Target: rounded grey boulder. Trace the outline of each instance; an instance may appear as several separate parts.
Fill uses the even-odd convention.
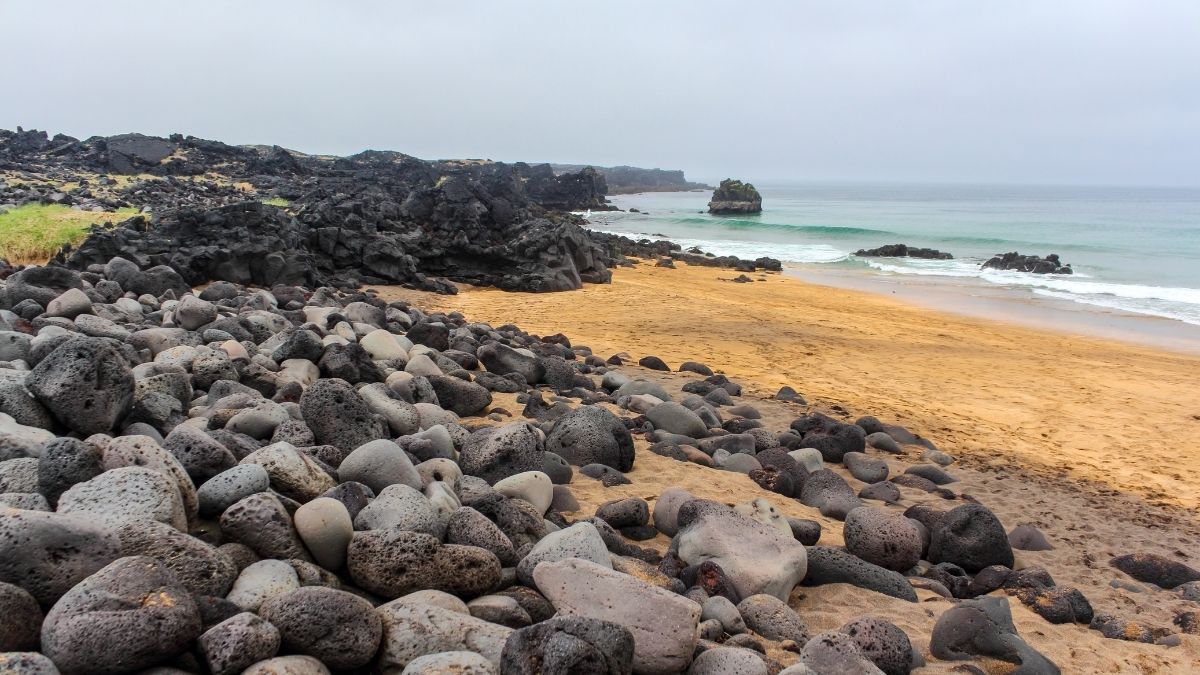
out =
[[[0,571],[0,580],[22,587],[31,594],[43,605],[48,606],[82,580],[120,556],[119,543],[109,530],[83,517],[63,514],[10,509],[0,511]]]
[[[339,478],[343,481],[355,481],[365,485],[378,494],[390,485],[401,484],[420,491],[423,485],[420,475],[405,452],[394,442],[383,438],[367,442],[355,448],[342,462],[338,469]]]
[[[456,377],[441,375],[432,375],[427,378],[438,396],[438,401],[443,408],[450,410],[462,417],[477,415],[486,409],[492,402],[492,395],[490,391],[482,386],[473,382]]]
[[[183,503],[178,490],[170,478],[157,471],[143,467],[131,466],[109,470],[90,480],[73,486],[61,495],[58,506],[59,513],[77,514],[107,526],[115,526],[136,520],[147,519],[165,523],[181,531],[187,531],[187,519]]]
[[[849,636],[839,632],[831,631],[816,635],[806,644],[801,652],[801,662],[816,673],[854,673],[858,675],[882,675],[882,671],[865,656],[855,641]]]
[[[25,383],[30,392],[66,427],[83,435],[108,432],[127,414],[132,404],[134,387],[132,370],[122,354],[106,339],[82,337],[68,339],[38,363],[26,377]]]
[[[948,562],[956,564],[969,572],[975,572],[992,565],[1001,565],[1012,568],[1014,563],[1013,551],[1001,522],[990,510],[979,504],[964,504],[945,513],[936,525],[931,528],[928,560],[933,563]]]
[[[706,650],[698,656],[687,671],[688,675],[768,675],[769,671],[761,656],[751,649],[721,646]]]
[[[266,469],[256,463],[235,466],[222,472],[203,483],[197,491],[200,515],[207,517],[218,516],[235,503],[254,494],[268,491],[270,484],[270,479]]]
[[[797,613],[781,600],[773,595],[759,594],[745,598],[736,606],[747,628],[764,637],[773,640],[791,640],[801,645],[805,643],[809,637],[806,625]]]
[[[516,553],[512,542],[496,524],[471,507],[460,507],[451,515],[446,528],[445,537],[446,543],[480,547],[493,553],[500,561],[502,565],[510,566],[516,563]]]
[[[842,461],[853,477],[868,484],[878,483],[887,479],[889,472],[889,468],[886,461],[860,452],[848,452],[843,457]]]
[[[238,461],[226,447],[202,430],[189,424],[179,424],[165,438],[163,447],[177,459],[192,479],[199,484],[237,465]]]
[[[901,514],[870,507],[861,507],[853,510],[847,515],[843,532],[847,550],[859,558],[887,569],[904,572],[915,566],[920,559],[923,548],[922,536],[915,523]]]
[[[188,591],[196,595],[223,597],[228,593],[238,574],[237,567],[229,557],[211,545],[162,523],[148,520],[140,520],[124,524],[115,531],[121,546],[122,556],[145,556],[153,558],[163,564]]]
[[[42,455],[37,460],[37,489],[52,504],[59,503],[59,496],[74,484],[84,482],[98,476],[104,472],[103,455],[94,445],[69,437],[61,437],[49,442],[42,449]]]
[[[281,640],[279,630],[269,622],[250,612],[242,612],[214,626],[200,636],[198,643],[200,652],[213,675],[236,675],[255,663],[277,655]]]
[[[319,445],[330,445],[347,450],[357,448],[368,442],[382,437],[382,430],[363,399],[347,381],[335,378],[319,379],[306,389],[300,399],[301,413],[306,424],[313,432]]]
[[[0,581],[0,607],[4,608],[0,615],[0,652],[15,652],[35,649],[38,647],[40,630],[44,617],[36,599],[21,587]],[[0,662],[0,670],[4,666]]]
[[[838,631],[849,636],[857,645],[864,656],[870,660],[887,675],[907,675],[915,665],[916,654],[909,638],[905,632],[893,623],[877,617],[866,616],[854,620],[842,626]]]
[[[536,624],[514,631],[505,642],[501,656],[500,672],[504,674],[532,673],[536,672],[545,675],[567,675],[586,674],[605,675],[631,672],[635,638],[629,630],[617,623],[579,616],[558,616]]]
[[[262,557],[267,558],[286,559],[295,558],[311,563],[311,558],[295,530],[291,517],[277,496],[263,491],[242,499],[225,510],[220,519],[221,530],[230,540],[247,545]]]
[[[839,475],[828,469],[820,469],[809,474],[800,493],[800,501],[806,505],[818,508],[823,515],[843,520],[854,509],[863,505],[847,482]]]
[[[667,401],[657,405],[645,414],[656,429],[657,429],[698,439],[708,437],[708,427],[698,415],[681,404],[673,401]]]
[[[137,670],[160,664],[181,653],[202,632],[199,611],[190,594],[159,561],[143,556],[120,558],[82,581],[64,595],[47,614],[42,631],[42,651],[64,673],[119,673]]]
[[[619,418],[606,409],[598,406],[581,406],[556,421],[546,440],[546,451],[556,454],[569,463],[581,466],[593,463],[605,464],[623,472],[631,470],[635,459],[635,450],[632,437]]]
[[[374,657],[382,635],[381,619],[367,600],[347,592],[319,586],[301,588],[269,599],[261,607],[259,614],[278,629],[284,645],[291,651],[313,656],[335,670],[351,669],[366,665]]]
[[[394,529],[355,532],[347,552],[347,567],[351,577],[359,587],[383,597],[394,598],[419,590],[438,590],[466,596],[479,595],[495,585],[501,578],[500,562],[492,552],[472,546],[441,545],[437,538],[427,534]]]
[[[465,474],[479,477],[491,484],[510,476],[529,471],[541,471],[544,461],[544,452],[540,435],[532,426],[525,422],[515,422],[501,427],[489,427],[472,433],[463,447],[459,459],[459,464]]]

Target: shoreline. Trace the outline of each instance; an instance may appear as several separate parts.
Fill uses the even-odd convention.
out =
[[[974,284],[967,280],[944,277],[926,277],[882,274],[868,269],[853,270],[784,263],[784,273],[810,284],[860,292],[897,299],[905,303],[951,314],[1079,337],[1088,337],[1200,356],[1200,327],[1179,320],[1084,304],[1062,299],[1027,295],[1020,290],[992,284]]]
[[[1099,485],[1173,511],[1200,508],[1200,462],[1187,450],[1200,425],[1200,408],[1184,394],[1193,386],[1190,373],[1200,372],[1200,356],[1091,336],[1078,336],[930,309],[892,296],[818,285],[784,274],[754,273],[755,283],[733,284],[734,271],[700,267],[657,268],[645,263],[617,270],[611,285],[590,285],[570,293],[527,295],[466,286],[458,296],[443,296],[393,287],[378,288],[386,299],[405,299],[433,311],[460,311],[474,320],[516,324],[533,333],[547,335],[561,331],[603,356],[626,351],[635,358],[652,354],[674,363],[692,359],[719,365],[755,395],[769,398],[783,385],[795,386],[818,409],[840,411],[850,420],[859,415],[885,416],[930,438],[971,467],[1015,467],[1049,480]],[[1180,514],[1192,525],[1200,523],[1193,510]]]

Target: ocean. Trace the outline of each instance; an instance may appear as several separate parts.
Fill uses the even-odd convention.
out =
[[[751,216],[713,216],[705,213],[709,192],[646,193],[612,196],[609,201],[625,211],[589,213],[592,228],[634,236],[664,238],[716,254],[753,258],[766,255],[780,259],[792,269],[830,279],[854,279],[934,291],[954,291],[965,297],[1001,297],[1018,300],[1042,313],[1058,308],[1108,316],[1150,317],[1200,327],[1200,189],[898,184],[775,184],[756,184],[763,197],[763,213]],[[981,264],[992,255],[1012,251],[1043,256],[1055,252],[1075,270],[1073,275],[1046,275],[981,269]],[[855,257],[853,251],[895,243],[934,248],[954,254],[954,260]]]

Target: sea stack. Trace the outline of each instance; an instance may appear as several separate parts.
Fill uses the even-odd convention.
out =
[[[709,203],[709,213],[716,214],[741,214],[758,213],[762,211],[760,194],[752,184],[733,179],[724,179],[714,191],[712,198]]]

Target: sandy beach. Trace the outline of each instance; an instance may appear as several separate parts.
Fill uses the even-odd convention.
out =
[[[616,271],[611,285],[589,285],[573,293],[533,295],[464,287],[458,296],[442,296],[399,289],[381,289],[385,298],[408,298],[427,310],[460,311],[471,320],[516,324],[531,332],[546,335],[562,332],[604,356],[626,350],[635,359],[653,354],[674,365],[688,359],[709,363],[746,386],[748,393],[767,397],[789,384],[821,411],[840,406],[849,420],[868,414],[912,428],[973,467],[1023,472],[1084,486],[1102,496],[1124,493],[1145,506],[1183,507],[1179,514],[1196,522],[1195,509],[1200,506],[1200,464],[1191,445],[1200,429],[1200,397],[1195,386],[1200,357],[1107,340],[1051,332],[944,313],[876,295],[809,284],[778,274],[755,274],[755,283],[733,284],[734,271],[682,265],[673,270],[644,264]]]
[[[517,324],[531,332],[562,333],[604,355],[624,351],[635,359],[653,353],[674,366],[687,359],[707,362],[746,386],[746,401],[761,409],[767,428],[784,428],[807,407],[767,399],[785,384],[797,388],[813,408],[849,420],[868,414],[907,426],[958,458],[951,488],[992,508],[1008,528],[1028,522],[1044,531],[1055,550],[1017,553],[1017,567],[1044,566],[1059,583],[1079,587],[1099,613],[1115,614],[1154,628],[1170,628],[1175,614],[1195,608],[1176,593],[1141,584],[1117,589],[1111,582],[1130,579],[1106,564],[1112,557],[1134,551],[1155,552],[1195,566],[1200,478],[1189,439],[1200,426],[1200,407],[1191,382],[1200,365],[1196,357],[1110,341],[1048,332],[941,313],[879,296],[812,285],[778,274],[755,274],[756,283],[733,284],[731,271],[681,266],[671,270],[644,264],[616,271],[613,283],[572,293],[533,295],[464,287],[458,296],[438,296],[394,288],[379,289],[385,297],[411,300],[426,310],[460,311],[471,320]],[[1200,663],[1200,636],[1182,635],[1182,645],[1172,648],[1107,639],[1081,625],[1052,625],[1010,597],[1020,635],[1068,672],[1194,672]],[[608,488],[582,478],[572,485],[585,518],[603,501],[634,495],[652,502],[666,487],[681,486],[697,496],[733,504],[764,496],[786,515],[819,520],[823,524],[822,544],[841,545],[841,523],[795,501],[765,492],[744,475],[716,471],[654,455],[641,438],[631,485]],[[797,589],[790,601],[815,631],[833,629],[872,606],[904,628],[928,659],[929,632],[950,601],[923,590],[916,606],[845,585]],[[696,375],[622,367],[626,373],[659,381],[673,393]],[[916,447],[890,461],[895,471],[920,459]],[[904,503],[941,500],[936,496],[904,488]],[[495,404],[519,415],[521,404],[500,396]],[[951,672],[955,664],[933,661],[924,672]],[[670,540],[660,535],[651,544],[664,551]],[[863,485],[836,467],[856,490]]]

